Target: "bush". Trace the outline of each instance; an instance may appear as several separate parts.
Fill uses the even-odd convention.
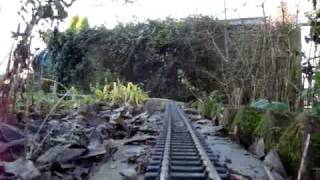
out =
[[[209,71],[219,77],[217,70],[221,61],[211,44],[211,38],[207,38],[209,32],[215,39],[221,48],[223,47],[222,24],[220,24],[212,18],[204,16],[196,16],[182,19],[151,20],[141,23],[118,24],[114,29],[107,29],[103,27],[85,29],[79,32],[72,31],[60,32],[52,32],[49,39],[48,48],[51,53],[52,65],[53,73],[57,81],[67,84],[69,87],[74,86],[88,92],[89,87],[96,84],[101,74],[108,68],[118,78],[127,82],[132,82],[136,84],[143,83],[145,89],[155,97],[159,97],[170,98],[178,100],[190,100],[195,98],[189,92],[189,88],[181,81],[188,81],[190,85],[199,88],[199,90],[209,92],[215,89],[219,89],[219,85],[204,72]],[[179,72],[183,72],[186,77],[182,79],[178,77]],[[213,36],[216,32],[219,36]]]
[[[267,111],[262,117],[260,121],[254,131],[254,134],[258,136],[258,137],[262,137],[264,139],[265,143],[267,149],[271,149],[277,144],[280,137],[282,128],[275,125],[274,118],[270,111]]]
[[[264,113],[263,111],[253,108],[245,107],[243,107],[239,109],[233,120],[229,126],[229,127],[232,131],[237,125],[239,128],[241,133],[240,134],[240,141],[245,145],[248,147],[253,141],[253,137],[254,133],[260,122]]]
[[[295,176],[297,171],[298,171],[301,158],[302,154],[303,145],[305,128],[305,115],[303,114],[298,115],[295,120],[290,126],[288,126],[282,134],[279,140],[277,147],[280,156],[283,163],[287,165],[286,168],[288,170],[289,174],[295,174]]]

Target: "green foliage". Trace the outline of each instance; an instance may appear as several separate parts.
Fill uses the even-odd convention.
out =
[[[201,114],[202,115],[208,118],[213,118],[211,117],[219,116],[222,112],[223,107],[222,100],[222,95],[217,91],[212,91],[209,96],[205,96],[197,99],[197,100],[195,103],[195,105]]]
[[[317,45],[318,44],[320,44],[320,11],[317,0],[313,0],[312,3],[313,7],[313,11],[306,13],[306,15],[309,19],[310,27],[311,25],[310,31],[310,35],[308,40],[307,38],[307,42],[312,41]],[[314,87],[312,88],[310,88],[312,93],[312,96],[310,97],[314,98],[311,100],[313,104],[312,107],[312,111],[319,115],[320,113],[320,107],[318,98],[320,94],[320,68],[319,64],[316,64],[315,66],[315,70],[312,69],[308,71],[310,71],[314,72],[312,78],[314,81]],[[317,49],[314,50],[318,51]]]
[[[66,100],[65,103],[69,107],[76,108],[81,106],[82,105],[86,104],[90,104],[94,102],[95,102],[95,97],[93,95],[87,94],[89,95],[84,95],[80,94],[76,88],[75,87],[71,87],[70,92],[71,98],[70,100]]]
[[[87,49],[83,47],[79,41],[81,41],[82,34],[86,32],[82,31],[78,33],[75,33],[71,31],[68,31],[65,33],[53,35],[55,36],[49,42],[48,47],[51,53],[52,60],[50,69],[52,70],[51,74],[52,74],[56,81],[60,82],[63,84],[68,85],[68,89],[69,87],[74,86],[88,93],[90,90],[89,82],[93,81],[92,73],[91,68],[92,70],[92,64],[88,61],[83,60],[85,56]]]
[[[125,102],[129,102],[128,103],[137,105],[140,104],[146,100],[147,100],[148,96],[138,85],[134,85],[133,83],[129,82],[124,90],[125,92]]]
[[[87,30],[89,27],[89,22],[87,17],[80,17],[77,15],[73,17],[72,17],[68,30],[74,32],[79,32],[85,30]]]
[[[95,95],[98,100],[103,101],[101,100],[106,100],[110,99],[110,87],[107,83],[103,88],[103,90],[96,89],[95,91]]]
[[[56,111],[63,110],[68,110],[80,107],[81,105],[94,103],[96,99],[95,100],[95,96],[88,94],[90,95],[85,95],[79,94],[77,89],[73,87],[72,87],[63,99],[56,94],[51,92],[47,93],[46,93],[42,90],[40,90],[23,94],[23,96],[28,96],[32,97],[32,101],[30,103],[32,104],[25,104],[23,100],[20,97],[16,102],[16,106],[18,110],[24,110],[27,108],[31,108],[36,111],[42,114],[43,115],[45,115],[49,113],[51,109],[56,108]]]
[[[78,30],[77,29],[77,24],[79,20],[79,16],[77,15],[73,17],[72,18],[68,29],[74,31]]]
[[[273,147],[277,144],[280,137],[282,128],[279,127],[275,125],[273,118],[270,111],[267,111],[262,117],[255,130],[254,129],[254,134],[258,136],[258,137],[262,137],[264,139],[265,143],[267,149],[271,149]]]
[[[80,18],[76,25],[77,32],[78,31],[85,30],[89,28],[89,24],[88,19],[87,17],[82,17],[84,18]]]
[[[33,92],[32,95],[33,99],[32,106],[38,111],[42,114],[48,114],[49,112],[59,100],[59,97],[56,95],[52,93],[48,93],[46,94],[41,90],[39,91]],[[29,106],[28,104],[27,106]]]
[[[243,107],[241,108],[240,108],[232,121],[230,126],[229,127],[229,128],[234,129],[235,126],[238,126],[241,132],[240,140],[246,145],[248,145],[252,143],[253,135],[259,124],[261,120],[263,115],[263,111],[253,108]]]
[[[113,103],[119,104],[122,103],[128,103],[132,105],[137,105],[143,103],[146,99],[147,101],[148,97],[147,93],[142,90],[138,85],[134,85],[134,84],[130,82],[126,85],[119,81],[115,82],[113,82],[112,85],[106,84],[102,90],[97,89],[95,92],[96,98],[99,100],[109,100]]]
[[[312,110],[311,108],[312,112],[313,112],[318,115],[320,115],[320,102],[314,102],[312,106]]]
[[[86,39],[87,31],[89,27],[88,19],[84,17],[74,16],[71,21],[68,30],[65,32],[61,33],[56,30],[47,34],[47,39],[48,48],[50,52],[51,60],[49,70],[44,70],[47,72],[46,76],[54,78],[57,81],[69,86],[68,87],[74,86],[78,88],[87,93],[91,92],[90,91],[90,82],[94,82],[93,70],[93,64],[89,61],[85,60],[88,49],[83,39]]]
[[[286,167],[290,174],[295,174],[299,168],[299,164],[301,159],[303,146],[303,133],[305,129],[305,116],[303,113],[296,117],[296,118],[294,122],[284,131],[279,140],[279,142],[277,146],[279,153],[284,164],[288,164],[287,165]]]
[[[314,163],[318,166],[320,165],[320,152],[319,154],[320,150],[320,132],[315,132],[311,134],[311,150],[313,158],[314,162],[315,161]]]
[[[135,23],[119,24],[112,29],[101,27],[89,28],[77,33],[73,33],[71,37],[65,32],[59,32],[52,36],[51,43],[48,44],[52,53],[55,65],[53,69],[58,80],[64,83],[87,91],[99,81],[99,77],[108,69],[119,79],[137,84],[143,84],[146,91],[150,92],[150,96],[168,98],[184,101],[194,100],[195,96],[189,92],[192,86],[195,93],[204,92],[208,93],[217,90],[231,95],[234,87],[225,87],[221,80],[229,81],[228,86],[237,86],[244,84],[242,89],[247,97],[243,97],[243,102],[248,101],[253,88],[249,78],[258,74],[255,82],[265,82],[259,79],[264,75],[259,71],[261,58],[262,38],[258,35],[257,46],[253,47],[251,37],[242,37],[244,33],[236,32],[230,32],[230,58],[237,60],[226,62],[217,52],[218,48],[224,55],[224,23],[207,16],[192,16],[180,19],[148,20],[144,22]],[[279,82],[279,88],[274,88],[270,84],[274,81],[271,77],[267,85],[263,83],[257,85],[257,96],[264,89],[272,88],[268,93],[275,89],[279,90],[283,81],[287,75],[286,70],[282,71],[282,67],[288,67],[281,63],[277,72],[282,73],[275,75]],[[273,37],[279,37],[276,29],[272,29]],[[252,70],[252,72],[242,72],[237,69]],[[268,39],[268,52],[274,52],[270,48]],[[271,66],[266,70],[274,72]],[[282,90],[279,94],[287,96]],[[287,49],[278,51],[287,53]],[[289,98],[280,98],[278,100],[286,100]],[[267,59],[269,63],[272,59]],[[253,66],[248,69],[248,65]],[[236,73],[237,78],[233,78]],[[289,78],[291,82],[296,82]],[[183,74],[182,79],[179,75]],[[242,34],[237,36],[234,34]],[[283,63],[288,61],[280,61]]]
[[[52,68],[55,79],[70,87],[74,86],[80,89],[85,89],[85,92],[89,92],[90,87],[97,84],[107,68],[110,72],[120,79],[138,84],[142,83],[146,89],[155,97],[164,97],[182,100],[191,100],[192,96],[189,92],[189,87],[185,85],[182,81],[189,81],[190,85],[209,92],[219,87],[215,80],[202,73],[202,70],[214,72],[219,76],[215,71],[219,65],[220,59],[213,47],[208,48],[212,42],[207,37],[207,30],[212,34],[219,33],[222,28],[213,18],[202,16],[196,16],[179,20],[169,18],[165,20],[149,20],[145,22],[135,24],[131,23],[118,25],[112,29],[107,29],[103,27],[95,28],[89,28],[76,33],[69,31],[52,33],[48,46],[51,52],[53,63]],[[81,18],[75,17],[70,28],[75,29],[79,27],[76,22],[81,21]],[[185,79],[178,78],[178,70],[180,69],[185,72]],[[223,37],[219,36],[214,36],[219,45],[223,41]],[[201,71],[196,73],[197,69],[201,69]],[[86,24],[84,19],[82,24]]]

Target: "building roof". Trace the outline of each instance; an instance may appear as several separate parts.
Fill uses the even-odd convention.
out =
[[[228,19],[227,21],[229,25],[252,25],[263,24],[267,18],[268,17],[252,17],[248,18],[244,18],[232,19]]]

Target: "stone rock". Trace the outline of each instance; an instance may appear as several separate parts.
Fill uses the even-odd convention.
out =
[[[132,113],[135,114],[139,114],[143,112],[144,110],[144,105],[143,104],[140,104],[136,105],[136,106],[133,111]]]
[[[132,118],[133,117],[131,113],[128,111],[123,115],[123,117],[128,118]]]
[[[79,112],[77,113],[83,115],[86,119],[90,119],[95,116],[97,111],[97,107],[96,104],[89,104],[91,105],[86,105],[80,106],[80,109],[79,107],[77,112]]]
[[[198,115],[199,113],[197,109],[191,108],[186,108],[184,109],[185,113],[189,114]]]
[[[274,149],[272,149],[267,155],[264,160],[264,162],[268,168],[269,167],[272,171],[274,171],[278,172],[281,176],[286,177],[287,177],[287,175],[285,171],[284,167],[276,150]]]
[[[58,145],[56,146],[51,148],[40,156],[39,158],[38,156],[37,162],[43,164],[48,163],[52,163],[57,162],[62,163],[78,159],[87,149],[83,147],[79,147],[77,146],[73,147],[73,145],[67,145],[61,146],[63,145]]]
[[[23,138],[21,139],[15,140],[5,143],[0,142],[0,154],[1,154],[10,150],[11,150],[12,153],[12,149],[10,148],[16,148],[23,149],[25,144],[23,143],[25,143],[25,139]]]
[[[225,163],[231,164],[232,162],[233,161],[229,158],[226,158],[225,161]]]
[[[265,156],[265,146],[264,139],[262,138],[258,138],[260,139],[255,139],[254,143],[249,147],[249,151],[254,154],[259,158],[261,158]]]
[[[114,129],[111,124],[107,123],[102,123],[104,124],[99,124],[96,129],[100,134],[101,135],[103,139],[107,139],[109,136],[110,135],[109,132],[112,132],[113,128]]]
[[[129,168],[125,169],[120,172],[119,172],[122,177],[122,180],[138,180],[138,175],[135,169],[133,168]]]
[[[41,175],[39,170],[37,169],[32,161],[21,158],[13,162],[6,162],[4,166],[5,172],[14,174],[15,176],[20,178],[24,180],[30,180],[38,178]]]
[[[153,114],[154,112],[162,110],[161,109],[161,103],[162,105],[161,99],[154,98],[150,98],[150,100],[149,98],[145,104],[145,109],[149,114]]]
[[[195,115],[189,114],[191,115],[188,115],[191,121],[195,121],[203,119],[202,118],[202,116],[200,115]]]
[[[118,119],[120,118],[121,114],[119,111],[118,113],[116,113],[112,114],[110,118],[110,122],[111,124],[115,124]]]
[[[230,180],[249,180],[249,178],[243,176],[238,174],[230,174],[229,178],[230,176]]]
[[[137,145],[146,143],[146,141],[150,141],[151,139],[151,141],[156,139],[155,136],[145,135],[136,135],[132,137],[132,138],[124,140],[124,143],[122,144],[127,145],[137,144]]]
[[[134,116],[130,122],[134,122],[138,120],[140,120],[145,121],[148,117],[149,116],[148,112],[144,112],[139,114],[135,116]]]
[[[126,106],[126,110],[127,112],[125,113],[133,114],[135,109],[134,107],[128,104]]]
[[[105,111],[100,111],[98,115],[100,117],[108,121],[108,119],[109,121],[112,114],[111,110],[103,110]]]
[[[148,122],[155,122],[161,119],[161,118],[160,114],[155,114],[151,115],[148,119]]]
[[[271,174],[273,178],[273,180],[285,180],[285,178],[281,176],[278,172],[274,171],[270,172],[273,174]]]
[[[196,124],[207,125],[213,126],[212,125],[212,121],[207,119],[203,119],[196,121]]]
[[[116,109],[113,110],[113,111],[118,113],[121,112],[125,111],[126,110],[126,106],[121,106],[123,107],[120,107]]]
[[[5,123],[0,123],[0,140],[3,141],[9,142],[15,140],[24,138],[24,135],[22,131],[15,127]]]
[[[85,120],[85,117],[83,115],[79,114],[80,115],[75,116],[75,119],[79,121],[81,121]]]

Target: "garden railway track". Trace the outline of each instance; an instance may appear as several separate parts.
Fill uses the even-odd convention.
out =
[[[214,154],[201,135],[194,129],[189,120],[181,109],[173,102],[168,102],[166,106],[165,115],[161,132],[151,155],[151,159],[147,167],[147,171],[145,175],[145,180],[219,180],[228,179],[228,173],[226,168],[218,163],[218,156]]]

